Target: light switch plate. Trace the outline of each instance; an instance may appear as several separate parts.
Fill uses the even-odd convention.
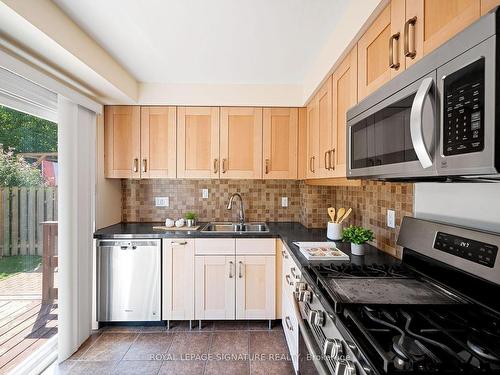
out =
[[[204,188],[203,190],[202,188],[202,198],[204,199],[208,199],[208,195],[209,195],[208,189]]]
[[[388,209],[387,212],[387,226],[391,228],[395,228],[395,211],[393,210]]]
[[[281,207],[288,207],[288,197],[281,197]]]
[[[155,197],[155,206],[158,207],[168,207],[169,205],[169,197]]]

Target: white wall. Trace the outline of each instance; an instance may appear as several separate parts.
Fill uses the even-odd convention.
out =
[[[500,183],[415,183],[415,203],[414,208],[415,216],[419,218],[428,219],[447,222],[456,224],[500,233]]]

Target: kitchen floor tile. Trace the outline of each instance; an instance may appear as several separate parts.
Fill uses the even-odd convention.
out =
[[[271,359],[277,357],[289,356],[289,351],[285,339],[283,331],[277,331],[260,331],[250,332],[250,351],[251,355],[263,356],[265,360],[267,355]]]
[[[75,375],[109,375],[113,374],[113,370],[118,362],[114,361],[76,361],[75,365],[71,368],[68,374]]]
[[[78,359],[89,350],[89,349],[97,340],[101,335],[103,333],[100,331],[93,331],[89,337],[79,348],[69,359],[74,360]]]
[[[290,375],[294,374],[293,366],[291,361],[283,360],[270,360],[262,361],[259,360],[255,361],[250,361],[250,375],[266,375],[270,374],[275,375]]]
[[[214,331],[223,330],[240,330],[238,331],[247,330],[248,328],[248,321],[242,321],[238,320],[234,321],[229,320],[227,321],[215,321],[214,324]]]
[[[207,361],[205,371],[205,375],[234,375],[239,374],[237,375],[249,374],[249,361]]]
[[[185,375],[203,375],[205,368],[205,361],[200,361],[192,360],[194,361],[180,360],[176,360],[172,361],[164,361],[159,371],[158,375],[176,375],[180,374]]]
[[[212,333],[212,339],[210,347],[210,351],[211,359],[222,360],[248,360],[249,344],[249,333],[246,331],[237,332],[227,331],[226,332],[220,331]]]
[[[101,328],[102,333],[103,332],[124,333],[137,333],[143,330],[144,326],[136,325],[131,326],[127,325],[113,325],[109,326],[105,326]]]
[[[126,360],[136,360],[140,361],[155,360],[161,361],[167,353],[172,341],[174,334],[165,332],[160,333],[141,333],[132,344],[126,353],[123,359]]]
[[[77,361],[68,359],[61,363],[52,366],[50,374],[55,375],[64,375],[72,373],[70,371],[73,366],[77,363]]]
[[[162,361],[130,361],[122,360],[113,368],[112,373],[114,375],[134,375],[138,374],[145,375],[156,375],[158,372],[162,364]]]
[[[139,335],[135,333],[118,333],[104,332],[95,342],[79,359],[89,361],[104,361],[119,360],[123,358],[123,357],[137,337]]]
[[[171,360],[185,359],[189,360],[202,359],[201,356],[207,356],[211,337],[211,333],[195,332],[178,332],[174,334],[172,343],[168,352],[168,355],[172,357]]]

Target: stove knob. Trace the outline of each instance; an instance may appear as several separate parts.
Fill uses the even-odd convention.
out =
[[[338,339],[328,339],[328,337],[325,341],[323,349],[323,353],[324,355],[332,357],[332,358],[337,359],[341,356],[343,356],[344,352],[342,341]]]
[[[299,293],[299,300],[300,302],[304,302],[311,303],[312,299],[312,295],[311,291],[305,290],[304,290]]]
[[[335,375],[356,375],[357,373],[356,368],[353,362],[346,360],[348,361],[338,361],[336,364],[335,371]]]
[[[295,285],[295,292],[298,293],[307,289],[307,286],[305,282],[296,282]]]
[[[308,319],[310,324],[313,325],[322,326],[324,323],[324,312],[320,310],[310,310],[309,312]]]

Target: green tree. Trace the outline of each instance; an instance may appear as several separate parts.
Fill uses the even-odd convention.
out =
[[[6,107],[0,106],[0,143],[7,147],[12,148],[14,153],[39,152],[57,152],[57,124],[34,116],[11,109]]]
[[[20,156],[15,156],[12,149],[5,151],[2,145],[0,145],[0,187],[34,187],[43,186],[44,184],[41,172],[38,168],[30,164]]]

